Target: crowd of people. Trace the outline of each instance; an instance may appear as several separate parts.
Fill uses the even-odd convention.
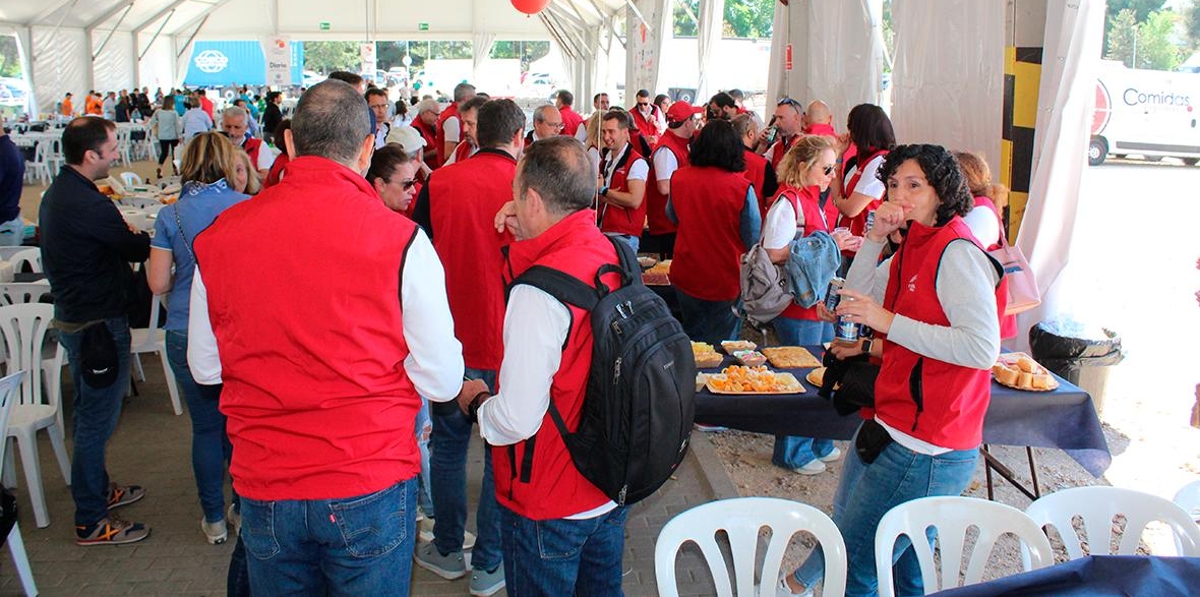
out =
[[[900,502],[927,495],[958,495],[974,471],[989,394],[988,372],[1005,331],[1003,273],[985,251],[1001,242],[1004,194],[978,156],[930,145],[897,145],[888,115],[876,105],[855,106],[839,134],[827,104],[783,98],[765,124],[732,89],[699,106],[639,90],[628,109],[611,106],[607,93],[594,95],[590,115],[579,114],[571,91],[561,90],[528,119],[516,102],[491,98],[462,82],[445,110],[433,98],[395,105],[355,74],[338,73],[304,92],[290,118],[282,116],[279,93],[267,93],[260,120],[247,97],[217,113],[203,91],[165,93],[145,116],[160,146],[159,172],[180,146],[181,199],[158,213],[154,237],[131,229],[95,185],[118,159],[114,118],[79,117],[62,134],[66,163],[39,206],[43,259],[55,300],[55,318],[75,381],[73,494],[79,545],[129,544],[147,538],[150,527],[121,519],[113,510],[145,497],[145,488],[110,481],[103,457],[129,380],[129,325],[123,313],[134,282],[129,264],[145,261],[151,291],[171,295],[166,326],[168,358],[193,422],[192,457],[204,538],[215,545],[237,535],[228,577],[230,594],[335,593],[406,594],[413,563],[449,580],[470,575],[470,594],[620,595],[626,505],[613,502],[578,472],[549,412],[579,425],[594,341],[587,312],[529,285],[507,286],[532,266],[552,268],[592,286],[619,261],[612,242],[669,257],[682,327],[693,341],[715,343],[741,336],[741,257],[757,244],[786,271],[799,266],[820,280],[846,279],[837,310],[796,301],[770,322],[781,345],[817,345],[834,339],[834,320],[874,332],[829,349],[839,358],[869,358],[880,366],[873,408],[865,409],[837,490],[833,516],[847,542],[851,595],[875,593],[874,530],[883,513]],[[771,462],[801,474],[820,474],[843,454],[831,441],[779,435]],[[486,442],[474,535],[467,532],[467,457],[473,432]],[[806,594],[821,578],[820,550],[773,589],[780,595]],[[920,577],[910,549],[895,552],[898,587],[920,594]],[[825,243],[827,257],[794,265],[797,243]],[[226,470],[233,479],[233,495],[223,495]],[[146,91],[124,100],[140,107]]]

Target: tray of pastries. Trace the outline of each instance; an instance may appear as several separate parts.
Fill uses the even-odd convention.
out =
[[[754,367],[765,365],[767,361],[766,357],[760,352],[753,350],[737,350],[732,353],[736,360],[743,365]]]
[[[697,368],[711,368],[718,367],[724,359],[723,355],[717,352],[711,344],[693,341],[691,344],[695,363]]]
[[[1031,358],[1028,354],[1021,352],[1001,354],[992,368],[992,373],[997,382],[1007,387],[1021,390],[1042,392],[1055,390],[1059,384],[1053,375],[1044,367]]]
[[[753,351],[757,349],[757,346],[754,342],[746,340],[727,340],[721,342],[721,346],[725,353],[732,356],[737,351]]]
[[[665,286],[670,285],[669,275],[671,264],[671,260],[662,260],[645,270],[642,275],[644,284],[648,285]]]
[[[777,347],[763,348],[761,352],[767,357],[773,366],[786,369],[803,368],[815,368],[821,366],[821,361],[805,348],[796,346]]]
[[[804,386],[790,373],[770,371],[766,366],[752,367],[735,365],[724,368],[720,373],[709,376],[706,386],[714,394],[752,395],[757,394],[795,394],[805,392]]]

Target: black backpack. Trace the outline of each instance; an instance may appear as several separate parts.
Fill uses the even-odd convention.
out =
[[[563,272],[542,266],[533,266],[509,285],[526,284],[540,289],[564,303],[590,311],[594,346],[587,388],[577,429],[571,433],[552,399],[548,409],[579,472],[619,505],[632,504],[649,496],[670,478],[686,454],[694,417],[695,366],[690,341],[661,298],[642,284],[640,269],[633,251],[620,241],[611,238],[620,260],[620,267],[605,264],[596,274],[596,289]],[[620,287],[611,289],[600,281],[603,275],[615,272],[621,275]],[[532,455],[533,445],[526,445],[526,456]],[[527,477],[531,462],[522,463]]]

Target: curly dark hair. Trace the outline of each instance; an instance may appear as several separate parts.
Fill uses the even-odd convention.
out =
[[[706,124],[701,131],[699,136],[692,146],[689,158],[690,165],[702,167],[708,166],[720,168],[732,172],[740,172],[746,169],[744,147],[732,124],[725,120],[714,120]]]
[[[935,213],[935,226],[942,226],[949,222],[955,215],[964,216],[972,209],[974,202],[965,178],[954,155],[942,146],[929,144],[898,145],[887,156],[884,162],[877,172],[877,177],[886,184],[888,180],[903,163],[909,160],[915,160],[939,199],[939,204]]]

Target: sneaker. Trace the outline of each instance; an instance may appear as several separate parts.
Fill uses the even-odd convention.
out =
[[[434,523],[434,519],[426,517],[422,514],[419,514],[417,520],[418,543],[431,543],[434,539],[433,531]],[[464,531],[463,551],[471,551],[476,543],[476,535],[469,531]]]
[[[140,500],[145,497],[145,490],[140,486],[135,485],[123,486],[119,486],[114,483],[110,485],[108,497],[108,509],[110,510],[131,504]]]
[[[489,597],[505,587],[505,578],[502,566],[498,566],[492,571],[478,570],[474,570],[472,576],[470,583],[470,595],[477,597]]]
[[[92,525],[84,526],[76,525],[76,543],[81,546],[126,544],[141,541],[149,535],[150,529],[139,523],[128,522],[111,514]]]
[[[815,459],[802,466],[792,469],[795,473],[806,475],[818,475],[826,470],[826,464],[819,459]]]
[[[239,511],[236,504],[231,503],[228,508],[227,513],[226,520],[231,528],[232,527],[235,534],[240,533],[240,525],[241,519]]]
[[[834,447],[830,453],[824,456],[818,457],[818,460],[827,463],[833,462],[839,459],[842,455],[841,449]]]
[[[439,552],[433,543],[426,543],[419,546],[414,555],[415,561],[419,566],[428,570],[447,580],[453,580],[463,577],[467,571],[462,551],[444,555]]]
[[[202,518],[201,527],[209,544],[216,545],[225,543],[228,537],[227,525],[225,519],[210,523]]]
[[[728,431],[728,427],[709,425],[705,425],[697,423],[694,423],[694,430],[702,432],[721,432]]]
[[[781,578],[776,586],[776,597],[813,597],[813,593],[812,589],[806,589],[800,593],[793,593],[788,586],[785,579]]]

